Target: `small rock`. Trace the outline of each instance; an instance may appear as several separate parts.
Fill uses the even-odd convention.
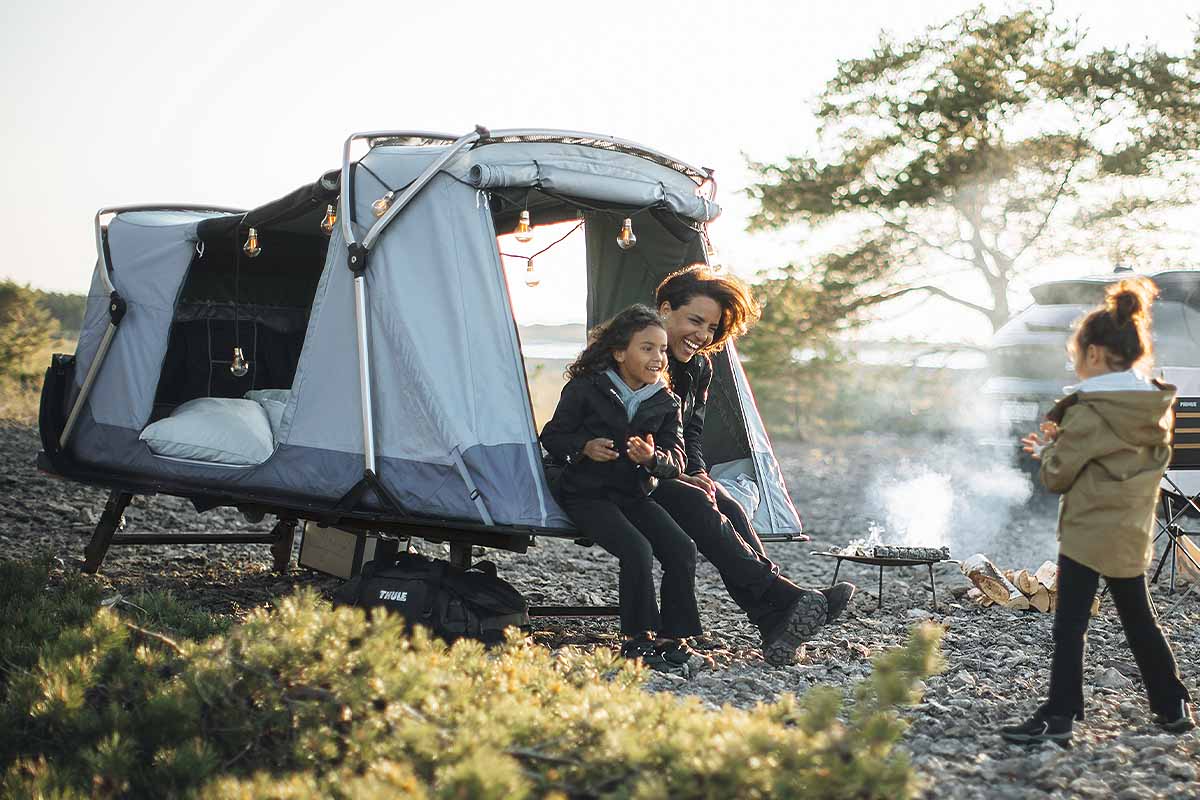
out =
[[[1099,674],[1093,681],[1094,685],[1101,688],[1120,689],[1131,687],[1132,683],[1130,679],[1114,668],[1110,667]]]

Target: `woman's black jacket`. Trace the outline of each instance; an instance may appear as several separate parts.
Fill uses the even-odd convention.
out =
[[[662,389],[642,402],[631,421],[627,419],[626,409],[610,379],[602,373],[593,373],[570,380],[564,388],[553,418],[544,426],[540,440],[554,464],[562,467],[561,473],[551,478],[552,488],[558,497],[619,495],[646,496],[653,490],[658,480],[679,477],[685,462],[679,401],[670,391]],[[628,459],[626,441],[635,434],[644,438],[648,433],[653,435],[656,451],[654,461],[646,468]],[[593,438],[610,438],[621,457],[613,461],[597,462],[583,455],[583,446]]]
[[[689,475],[705,472],[707,468],[703,452],[703,436],[707,399],[713,373],[713,369],[709,357],[703,354],[696,354],[687,363],[680,362],[672,356],[668,357],[672,388],[680,400],[686,463],[684,472]]]

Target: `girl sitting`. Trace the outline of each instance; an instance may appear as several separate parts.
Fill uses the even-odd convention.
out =
[[[1083,653],[1091,608],[1101,574],[1105,576],[1157,722],[1168,731],[1181,732],[1194,727],[1189,695],[1179,676],[1171,649],[1159,625],[1147,590],[1145,574],[1153,555],[1152,533],[1159,483],[1170,460],[1174,387],[1144,379],[1134,368],[1149,369],[1151,358],[1150,305],[1158,292],[1150,280],[1140,278],[1124,280],[1109,288],[1106,303],[1083,318],[1068,346],[1080,381],[1048,414],[1040,435],[1033,432],[1022,440],[1025,450],[1041,461],[1040,477],[1050,491],[1062,494],[1059,517],[1058,601],[1053,628],[1054,645],[1048,699],[1024,724],[1002,728],[1001,737],[1013,742],[1070,741],[1074,719],[1084,719]]]
[[[640,305],[627,309],[593,331],[588,346],[567,370],[568,380],[553,418],[544,426],[540,440],[550,456],[565,465],[555,487],[556,497],[583,537],[587,537],[618,558],[621,631],[630,638],[622,648],[623,656],[643,659],[650,667],[665,668],[684,663],[692,652],[682,640],[702,633],[695,593],[696,546],[650,495],[659,480],[679,477],[684,461],[679,402],[667,388],[667,335],[657,312]],[[654,557],[662,564],[661,615],[656,600],[652,574]]]

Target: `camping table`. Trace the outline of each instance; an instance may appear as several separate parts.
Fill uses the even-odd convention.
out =
[[[936,586],[933,570],[933,564],[944,562],[950,559],[916,558],[886,558],[862,555],[828,552],[817,552],[812,555],[838,559],[831,585],[836,584],[840,570],[843,561],[847,561],[879,567],[878,609],[883,607],[883,571],[885,567],[897,567],[926,565],[928,569],[932,592],[932,605],[936,610]]]

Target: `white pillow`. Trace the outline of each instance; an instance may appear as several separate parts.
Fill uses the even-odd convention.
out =
[[[199,398],[180,404],[170,416],[145,427],[140,437],[156,455],[235,466],[249,466],[261,463],[271,456],[274,448],[270,422],[264,408],[256,401],[234,398]]]
[[[258,402],[266,400],[285,403],[290,399],[291,389],[285,388],[276,388],[274,389],[266,389],[252,390],[245,393],[244,398]]]
[[[249,391],[243,396],[247,399],[258,402],[266,412],[270,423],[273,440],[277,439],[284,412],[291,393],[291,389],[263,389]]]

